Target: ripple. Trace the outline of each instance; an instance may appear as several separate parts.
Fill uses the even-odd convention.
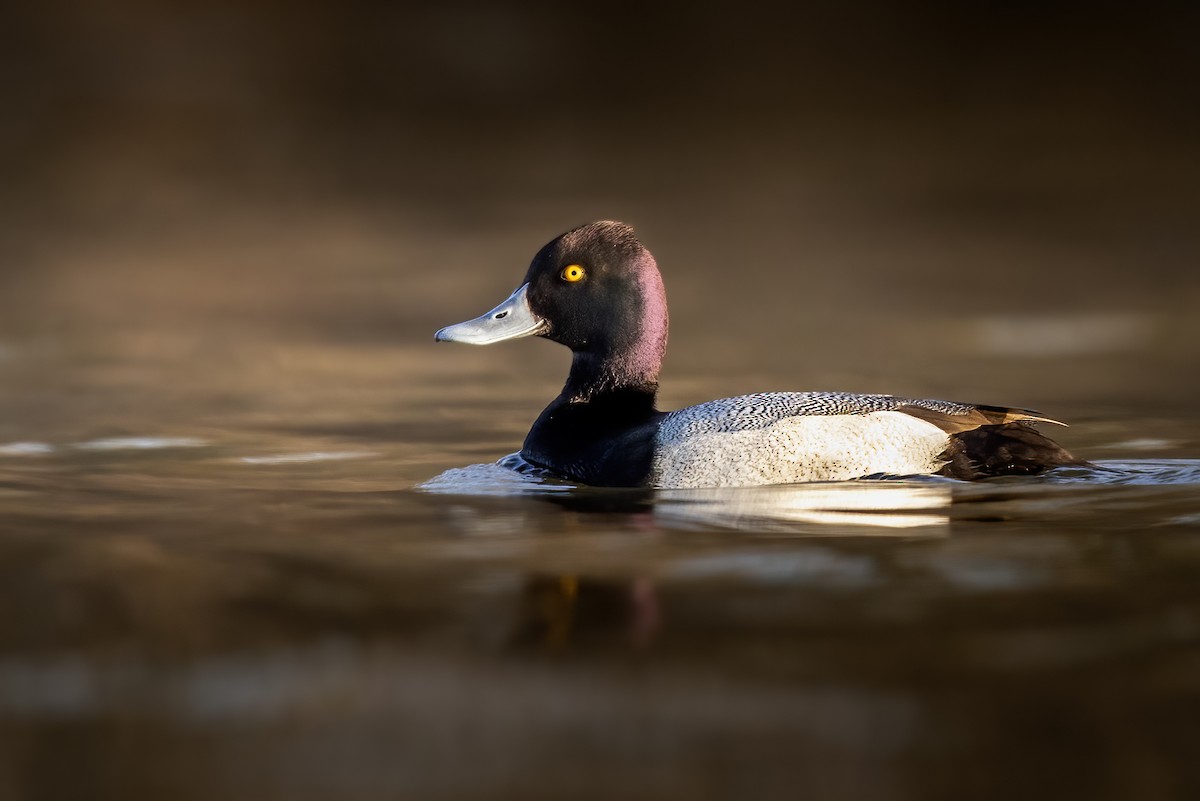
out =
[[[8,443],[0,446],[0,456],[18,456],[41,455],[52,453],[56,449],[51,445],[46,443],[30,441]]]
[[[1103,447],[1114,449],[1141,451],[1160,451],[1177,447],[1181,444],[1179,440],[1156,438],[1134,438],[1108,444]]]
[[[73,447],[84,450],[106,451],[121,450],[148,450],[172,448],[190,448],[206,446],[208,442],[202,439],[186,437],[117,437],[98,439],[75,443]]]
[[[1110,460],[1098,461],[1087,467],[1060,468],[1046,475],[1043,480],[1049,483],[1063,484],[1118,485],[1181,485],[1200,484],[1200,459],[1158,459],[1154,460]]]
[[[437,494],[448,494],[484,496],[558,493],[575,489],[574,485],[566,484],[532,472],[519,471],[501,463],[471,465],[466,467],[450,469],[414,487],[419,491]]]
[[[330,451],[326,452],[315,452],[280,454],[249,457],[241,457],[240,461],[247,464],[264,465],[271,465],[351,460],[372,457],[378,454],[374,452],[354,451]]]
[[[1186,486],[1200,484],[1200,460],[1180,459],[1101,461],[1087,467],[1061,468],[1041,476],[1007,478],[977,482],[963,482],[924,476],[890,480],[865,480],[733,488],[638,490],[599,488],[567,484],[508,456],[496,463],[449,469],[414,488],[425,493],[470,496],[541,496],[567,508],[635,511],[650,511],[659,524],[685,528],[796,532],[808,529],[825,534],[840,528],[852,535],[944,536],[956,514],[956,504],[970,501],[969,511],[978,512],[980,502],[998,503],[1011,513],[1029,508],[1079,510],[1075,491],[1090,487],[1151,486]],[[1193,520],[1188,512],[1174,522]],[[1088,495],[1092,507],[1098,499]]]

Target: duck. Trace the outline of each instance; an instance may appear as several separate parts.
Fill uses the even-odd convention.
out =
[[[479,317],[437,330],[434,341],[484,345],[535,335],[562,344],[573,353],[564,388],[536,418],[518,456],[532,466],[566,480],[599,487],[701,488],[919,476],[974,480],[1007,475],[1033,475],[1059,466],[1085,464],[1035,428],[1035,423],[1064,424],[1027,409],[895,396],[831,391],[764,392],[714,400],[673,411],[657,410],[658,380],[667,345],[669,316],[664,285],[656,260],[628,224],[603,219],[561,233],[536,252],[520,285],[506,300]]]

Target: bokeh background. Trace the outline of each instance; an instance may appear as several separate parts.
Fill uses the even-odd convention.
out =
[[[0,293],[5,331],[49,341],[79,332],[156,331],[189,348],[207,348],[222,338],[420,341],[438,326],[472,316],[507,294],[537,247],[562,230],[594,218],[623,218],[638,227],[665,271],[674,315],[673,364],[705,363],[728,330],[741,366],[785,364],[801,387],[828,362],[858,364],[829,380],[898,380],[885,364],[922,349],[922,339],[976,337],[1020,356],[1175,347],[1200,299],[1196,213],[1200,199],[1200,109],[1194,36],[1199,13],[1187,3],[802,3],[786,10],[763,7],[453,3],[419,6],[368,3],[120,2],[25,4],[6,12],[0,49],[3,79]],[[998,330],[948,333],[911,322],[986,316]],[[1105,383],[1084,363],[1100,391],[1128,400],[1130,375]],[[1176,392],[1197,391],[1189,371],[1169,369]],[[969,380],[958,393],[995,389]]]
[[[1195,486],[1063,489],[1035,483],[963,489],[935,535],[868,539],[833,525],[732,532],[614,511],[584,492],[574,510],[536,499],[435,496],[412,487],[444,471],[511,453],[564,376],[567,352],[537,340],[478,350],[433,344],[435,329],[484,312],[511,292],[537,248],[564,229],[601,217],[634,223],[662,266],[673,315],[662,407],[759,390],[844,389],[1028,406],[1073,423],[1055,436],[1087,459],[1197,457],[1200,392],[1200,5],[1182,2],[802,2],[785,9],[749,4],[276,2],[272,0],[58,0],[8,7],[0,23],[0,609],[0,798],[796,798],[1196,798],[1199,625]]]

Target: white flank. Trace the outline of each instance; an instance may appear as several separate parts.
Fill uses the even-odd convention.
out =
[[[667,488],[749,486],[798,482],[847,480],[875,474],[910,475],[934,473],[945,463],[939,458],[948,444],[948,435],[936,426],[902,412],[888,411],[859,415],[804,415],[787,418],[773,425],[754,430],[692,434],[679,441],[662,440],[657,443],[654,471],[657,486]]]

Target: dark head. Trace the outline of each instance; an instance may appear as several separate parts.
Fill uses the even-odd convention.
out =
[[[655,260],[627,224],[602,220],[566,232],[545,245],[534,257],[521,287],[504,303],[477,319],[439,330],[436,340],[483,344],[536,334],[566,345],[576,354],[567,388],[584,397],[596,392],[626,387],[652,389],[656,382],[666,344],[668,321],[665,293]]]

